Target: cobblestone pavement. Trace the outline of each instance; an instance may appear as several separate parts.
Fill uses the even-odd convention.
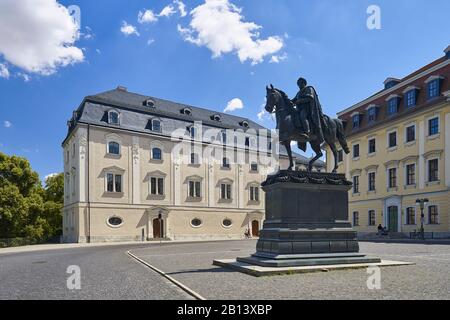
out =
[[[176,244],[150,247],[142,249],[131,249],[131,252],[148,263],[165,272],[207,299],[382,299],[450,299],[450,245],[441,245],[390,243],[360,243],[361,252],[387,260],[415,262],[412,266],[389,267],[381,269],[381,290],[370,290],[367,286],[368,273],[366,269],[346,270],[303,274],[263,277],[257,278],[211,265],[214,259],[224,259],[250,255],[254,250],[256,243],[253,239],[245,241]]]
[[[127,245],[125,246],[108,246],[88,248],[76,248],[33,252],[10,253],[0,255],[0,300],[7,299],[100,299],[108,300],[127,299],[147,299],[158,300],[181,299],[193,299],[189,295],[153,271],[128,256],[125,252],[137,245]],[[68,290],[67,285],[67,278],[71,275],[66,272],[69,265],[76,265],[80,267],[81,275],[81,290]]]

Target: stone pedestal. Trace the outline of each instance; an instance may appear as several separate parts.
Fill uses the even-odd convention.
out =
[[[282,171],[277,174],[269,177],[263,184],[266,200],[266,219],[257,244],[256,253],[250,257],[238,258],[236,261],[264,267],[288,267],[341,264],[375,263],[382,262],[377,258],[369,258],[359,252],[359,247],[356,233],[348,220],[348,192],[351,187],[351,182],[347,181],[344,175],[327,173],[312,173],[300,171],[291,172]]]

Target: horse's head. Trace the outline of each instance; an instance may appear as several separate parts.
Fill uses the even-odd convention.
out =
[[[265,110],[270,113],[273,113],[275,108],[279,102],[279,101],[281,97],[280,93],[274,88],[272,84],[270,86],[266,86],[266,93],[267,91],[266,98],[266,103]]]

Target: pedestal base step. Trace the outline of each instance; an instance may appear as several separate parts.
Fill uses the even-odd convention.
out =
[[[376,258],[370,258],[364,255],[317,255],[317,257],[311,257],[311,254],[306,257],[296,257],[280,259],[273,259],[255,256],[238,258],[236,260],[239,262],[265,267],[291,267],[308,266],[331,265],[349,264],[374,263],[380,263],[382,259]]]
[[[377,263],[356,263],[344,264],[322,265],[291,267],[264,267],[237,261],[234,259],[226,259],[222,260],[213,260],[214,265],[234,270],[257,277],[279,275],[290,275],[298,273],[326,272],[334,270],[357,269],[366,268],[372,266],[384,267],[412,265],[415,263],[406,262],[383,260]]]

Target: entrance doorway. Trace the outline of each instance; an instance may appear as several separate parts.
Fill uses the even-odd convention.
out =
[[[257,237],[259,237],[259,221],[255,220],[253,220],[252,223],[252,236]]]
[[[388,230],[391,232],[398,232],[398,207],[396,206],[391,206],[389,207],[388,208]]]
[[[156,219],[153,220],[153,238],[157,239],[165,237],[164,236],[164,220],[156,218]]]

